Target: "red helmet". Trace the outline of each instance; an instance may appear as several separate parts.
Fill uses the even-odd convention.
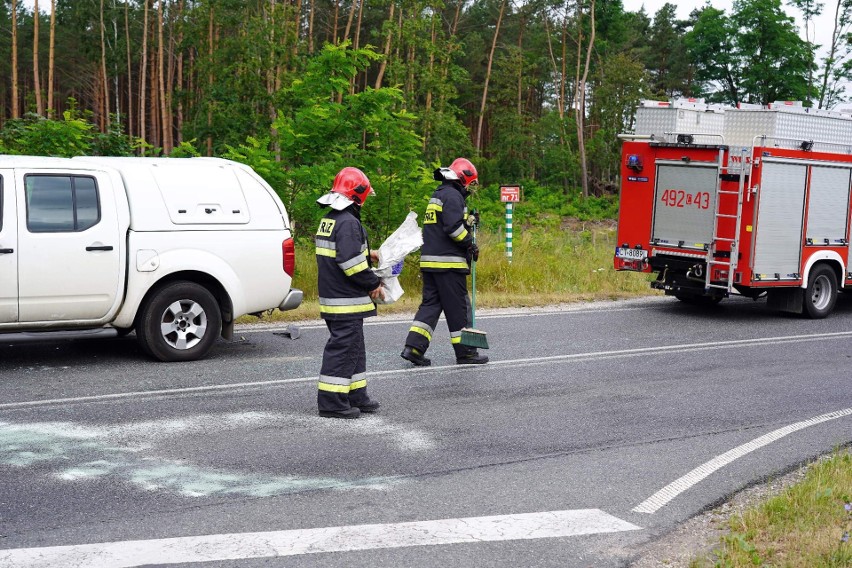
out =
[[[345,197],[360,206],[365,202],[368,196],[374,194],[374,192],[367,177],[360,169],[353,167],[344,167],[336,176],[334,180],[331,192],[339,194]]]
[[[468,187],[472,183],[477,182],[478,178],[478,174],[475,166],[466,158],[456,158],[449,167],[458,177],[464,187]]]

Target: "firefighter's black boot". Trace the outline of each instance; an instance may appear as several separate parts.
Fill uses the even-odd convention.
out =
[[[409,346],[406,346],[400,356],[417,366],[431,366],[431,360],[425,357],[417,350]]]
[[[318,412],[320,417],[334,418],[349,419],[354,419],[359,418],[361,412],[358,407],[352,407],[346,410],[336,411],[329,411],[319,410]]]
[[[361,413],[374,413],[378,411],[380,407],[380,403],[371,399],[364,403],[359,403],[355,406],[359,409]]]
[[[372,413],[377,412],[380,406],[380,403],[370,398],[366,391],[366,386],[349,391],[349,401],[352,407],[359,409],[361,413]]]
[[[457,364],[483,364],[487,363],[490,359],[486,356],[481,354],[476,350],[474,349],[465,353],[457,355]]]

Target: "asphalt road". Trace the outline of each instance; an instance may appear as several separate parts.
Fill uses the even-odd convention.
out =
[[[210,358],[195,363],[165,364],[147,361],[132,338],[0,346],[0,566],[131,566],[138,565],[335,567],[339,566],[626,567],[645,545],[742,488],[778,474],[852,440],[852,295],[841,296],[835,315],[821,321],[768,312],[763,301],[731,300],[712,310],[689,307],[669,298],[589,304],[557,309],[481,313],[476,326],[489,334],[489,365],[455,366],[445,325],[441,322],[430,351],[433,367],[417,369],[399,357],[410,318],[373,318],[366,327],[370,394],[383,405],[380,413],[351,422],[316,417],[316,377],[327,332],[319,321],[304,323],[297,341],[279,334],[281,327],[242,327],[233,342],[220,342]]]

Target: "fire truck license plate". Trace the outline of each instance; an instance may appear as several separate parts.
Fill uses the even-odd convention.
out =
[[[617,247],[616,250],[616,257],[619,258],[633,260],[641,260],[647,258],[647,250],[641,249],[637,249]]]

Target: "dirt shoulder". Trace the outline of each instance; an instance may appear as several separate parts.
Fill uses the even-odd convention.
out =
[[[721,537],[729,532],[728,527],[730,518],[758,505],[804,479],[806,473],[810,465],[804,465],[788,473],[745,489],[735,494],[726,502],[681,524],[674,530],[644,547],[634,561],[629,564],[630,568],[688,568],[705,564],[690,565],[694,559],[709,556],[719,543]],[[825,456],[819,459],[827,459],[832,456]]]

